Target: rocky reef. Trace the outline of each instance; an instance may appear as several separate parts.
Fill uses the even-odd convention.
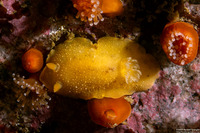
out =
[[[198,50],[197,56],[191,63],[181,66],[173,64],[166,56],[160,43],[160,36],[165,25],[170,22],[180,21],[189,23],[193,25],[200,37],[200,2],[197,0],[173,0],[169,1],[165,0],[121,0],[123,7],[123,12],[116,16],[110,16],[102,13],[103,21],[98,21],[97,25],[90,26],[91,22],[83,21],[76,17],[78,10],[74,8],[73,1],[61,0],[1,0],[0,3],[0,96],[0,132],[25,132],[74,133],[74,132],[113,133],[117,132],[121,133],[128,132],[126,133],[175,132],[185,129],[194,130],[200,132],[200,54]],[[52,48],[65,41],[75,37],[83,37],[88,39],[95,43],[101,38],[106,36],[121,38],[127,38],[136,42],[140,45],[159,62],[160,68],[159,77],[151,88],[143,92],[136,92],[129,96],[132,101],[132,111],[130,117],[124,122],[114,128],[104,128],[93,123],[90,119],[87,110],[87,100],[75,99],[61,96],[51,92],[37,79],[41,71],[34,74],[27,72],[23,67],[21,60],[24,53],[31,48],[35,48],[41,51],[45,61]]]

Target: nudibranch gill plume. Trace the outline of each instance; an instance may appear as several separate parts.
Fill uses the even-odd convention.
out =
[[[117,98],[134,93],[136,91],[146,90],[150,88],[153,84],[158,76],[159,69],[159,65],[153,56],[146,53],[144,48],[135,42],[128,39],[123,39],[112,37],[106,37],[100,38],[94,45],[89,39],[78,37],[68,40],[63,43],[56,46],[55,49],[52,49],[49,54],[46,61],[46,65],[40,75],[40,80],[49,90],[58,94],[64,95],[69,97],[85,99],[86,100],[94,98],[100,99],[106,97]]]

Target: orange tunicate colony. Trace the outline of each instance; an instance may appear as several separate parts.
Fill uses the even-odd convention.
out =
[[[161,37],[161,41],[162,47],[164,51],[169,59],[169,60],[178,65],[185,65],[189,63],[194,60],[196,56],[198,51],[198,47],[199,39],[198,34],[191,24],[184,22],[173,22],[175,23],[170,23],[165,26],[162,33]]]
[[[97,124],[101,125],[105,127],[114,127],[116,126],[127,119],[129,116],[131,112],[131,106],[129,102],[124,99],[124,97],[119,98],[115,99],[109,98],[97,99],[93,99],[88,101],[88,108],[89,114],[92,120],[93,121]]]
[[[115,16],[119,15],[123,12],[124,8],[123,10],[123,5],[121,1],[122,0],[102,0],[102,4],[101,8],[103,12],[103,14],[106,14],[104,15],[112,17]]]
[[[32,48],[28,50],[22,57],[22,64],[24,69],[30,73],[35,73],[41,70],[41,69],[43,65],[43,54],[38,50],[34,48]]]
[[[72,0],[73,4],[73,5],[78,11],[77,16],[75,17],[79,18],[80,16],[81,21],[88,21],[91,27],[93,24],[96,25],[100,22],[98,21],[102,21],[105,19],[102,17],[102,13],[104,13],[109,16],[115,16],[121,14],[123,11],[123,5],[121,1],[119,0]]]

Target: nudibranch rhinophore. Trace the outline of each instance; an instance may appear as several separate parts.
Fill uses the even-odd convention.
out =
[[[85,38],[79,37],[67,40],[63,43],[56,46],[55,49],[52,49],[49,54],[46,61],[46,65],[40,75],[40,81],[51,91],[63,95],[76,98],[87,99],[85,100],[95,98],[100,99],[104,97],[117,98],[134,93],[136,91],[146,90],[152,86],[158,76],[159,69],[159,65],[153,56],[146,53],[144,48],[135,42],[128,39],[121,39],[113,37],[106,37],[100,38],[96,44],[93,44],[90,40]]]

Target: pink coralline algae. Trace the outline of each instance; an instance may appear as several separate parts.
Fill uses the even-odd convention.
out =
[[[194,93],[196,93],[200,95],[200,84],[199,79],[195,78],[194,80],[190,82],[191,86],[191,91]]]
[[[200,54],[199,54],[196,59],[197,60],[193,62],[190,64],[190,68],[193,72],[194,71],[198,73],[200,70]]]
[[[57,4],[51,4],[55,2],[51,0],[38,1],[26,0],[17,1],[19,0],[2,0],[0,6],[0,10],[1,14],[0,15],[0,37],[1,41],[14,44],[15,42],[14,40],[27,38],[34,35],[43,33],[48,27],[49,29],[49,18],[54,15],[55,15],[57,6]],[[51,8],[51,11],[47,10],[47,9]]]
[[[75,18],[77,10],[74,9],[72,1],[62,0],[1,0],[0,9],[0,98],[0,132],[40,132],[57,132],[72,132],[107,133],[141,133],[174,132],[178,129],[200,129],[200,54],[190,63],[184,66],[178,66],[170,63],[161,51],[161,46],[158,40],[161,31],[167,20],[167,16],[170,11],[170,18],[175,12],[179,12],[180,17],[184,20],[191,20],[191,23],[195,25],[195,29],[200,33],[200,12],[199,4],[189,4],[192,0],[182,5],[184,0],[161,1],[157,0],[153,2],[148,0],[135,1],[127,0],[123,0],[124,4],[124,14],[115,18],[111,18],[104,16],[105,20],[96,26],[91,27]],[[21,57],[26,50],[33,47],[42,49],[46,56],[52,45],[60,43],[66,38],[70,38],[73,36],[83,36],[90,39],[94,42],[104,36],[114,36],[134,39],[144,46],[147,52],[151,53],[159,60],[161,67],[160,75],[154,85],[147,91],[134,93],[131,97],[133,101],[131,115],[125,122],[114,128],[104,128],[97,125],[91,121],[87,112],[87,106],[86,101],[71,99],[47,92],[44,86],[37,82],[31,85],[27,84],[27,79],[31,75],[25,71],[20,63]],[[12,73],[19,73],[19,76],[13,76]]]
[[[45,122],[50,116],[50,112],[49,108],[47,108],[44,106],[42,106],[38,111],[37,116],[35,116],[31,115],[30,118],[32,119],[30,127],[35,130],[38,130],[40,128],[41,124],[41,123],[45,123]]]
[[[185,67],[181,67],[173,65],[169,67],[164,69],[160,72],[160,76],[159,78],[152,88],[147,91],[149,92],[142,92],[136,93],[132,96],[135,101],[133,111],[132,109],[132,114],[127,121],[128,125],[126,126],[134,132],[145,133],[145,132],[166,131],[174,131],[181,128],[183,129],[192,128],[200,128],[200,101],[199,97],[200,87],[200,70],[194,72],[189,65]],[[192,64],[197,64],[199,56]]]
[[[130,129],[134,131],[136,131],[140,133],[145,133],[146,131],[144,128],[144,124],[143,126],[142,121],[145,119],[142,118],[142,114],[137,112],[132,112],[132,115],[127,119],[127,123]]]
[[[21,3],[14,0],[2,0],[2,4],[0,6],[0,12],[1,10],[0,19],[0,33],[3,34],[3,37],[8,36],[12,31],[13,35],[18,36],[26,29],[26,26],[22,23],[26,20],[27,10],[28,9],[21,7]]]
[[[191,71],[195,73],[196,76],[193,78],[194,79],[190,81],[191,88],[191,92],[195,94],[193,95],[197,94],[195,95],[200,95],[200,80],[199,82],[200,79],[199,74],[200,76],[199,72],[200,74],[200,54],[199,54],[196,59],[196,62],[195,60],[192,64],[191,62],[190,69]]]

